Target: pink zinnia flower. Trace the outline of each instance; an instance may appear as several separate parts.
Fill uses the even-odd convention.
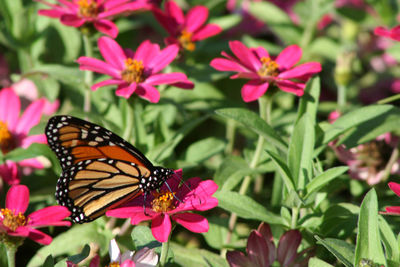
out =
[[[390,206],[385,208],[386,211],[381,213],[384,213],[382,214],[395,215],[400,215],[400,206]],[[389,187],[396,195],[400,197],[400,184],[394,182],[390,182],[389,184],[388,182]]]
[[[312,255],[309,250],[305,250],[300,253],[297,253],[298,247],[300,246],[302,238],[301,233],[297,230],[289,230],[282,235],[276,248],[271,230],[268,224],[264,223],[261,223],[257,230],[253,230],[248,238],[246,252],[247,250],[247,256],[243,253],[239,251],[228,251],[226,255],[228,262],[231,267],[241,267],[260,266],[269,267],[277,260],[280,264],[280,266],[308,266],[308,260]]]
[[[228,43],[235,57],[231,56],[224,52],[220,53],[227,58],[217,58],[212,60],[210,65],[214,68],[220,71],[234,71],[238,73],[230,77],[233,79],[240,78],[251,79],[242,87],[242,97],[245,102],[255,101],[264,94],[268,89],[270,85],[275,85],[282,90],[288,92],[293,93],[299,96],[303,95],[306,82],[312,75],[321,71],[321,64],[318,62],[310,62],[294,67],[294,66],[300,59],[302,55],[302,49],[296,45],[292,45],[286,48],[273,60],[267,51],[263,47],[253,48],[249,48],[239,41],[232,41]]]
[[[119,14],[126,14],[141,9],[148,9],[152,6],[145,0],[132,1],[128,0],[75,0],[71,1],[65,0],[57,0],[58,5],[52,4],[42,0],[35,0],[50,7],[52,9],[40,9],[37,14],[59,19],[64,25],[75,27],[80,27],[87,23],[92,23],[97,30],[114,38],[116,38],[118,34],[118,27],[110,20],[115,16]]]
[[[111,85],[118,85],[116,95],[128,98],[134,93],[138,94],[141,97],[147,99],[151,102],[155,103],[159,101],[160,95],[154,85],[169,84],[178,87],[189,89],[193,88],[193,83],[187,80],[187,76],[182,73],[158,73],[176,58],[179,50],[178,45],[170,45],[160,51],[159,45],[154,44],[147,40],[140,44],[136,52],[129,50],[123,50],[116,41],[108,37],[101,37],[98,41],[98,46],[105,62],[94,58],[86,57],[80,57],[77,61],[80,65],[80,70],[88,70],[108,75],[112,78],[93,85],[91,89],[96,91],[99,87]]]
[[[387,29],[381,26],[379,26],[374,29],[374,33],[377,35],[385,37],[390,38],[396,41],[400,41],[400,25],[398,25],[391,29]]]
[[[62,220],[70,216],[68,209],[62,206],[51,206],[36,211],[27,216],[24,215],[29,203],[29,189],[24,185],[15,185],[10,188],[6,197],[6,207],[0,211],[0,234],[5,233],[10,236],[27,237],[41,244],[46,245],[51,244],[52,238],[46,234],[36,229],[37,228],[49,226],[70,226],[71,222]]]
[[[195,50],[195,42],[205,39],[220,33],[222,29],[217,24],[208,24],[204,25],[208,17],[209,13],[208,9],[204,6],[196,6],[189,10],[186,17],[180,7],[173,1],[166,1],[164,8],[164,12],[157,8],[152,9],[155,17],[166,30],[171,35],[165,39],[166,44],[177,44],[182,48],[191,51]]]
[[[211,180],[207,180],[203,181],[199,178],[195,177],[186,181],[187,186],[183,185],[179,186],[182,175],[182,170],[177,170],[173,178],[168,180],[168,184],[173,192],[170,192],[168,188],[164,183],[159,193],[156,192],[146,200],[146,215],[143,208],[144,196],[141,196],[124,205],[123,207],[107,211],[105,215],[120,218],[131,218],[131,224],[136,225],[143,221],[150,220],[153,222],[151,227],[153,235],[158,241],[163,242],[167,241],[171,231],[171,219],[180,224],[184,227],[193,232],[200,233],[207,232],[209,228],[207,219],[202,216],[188,211],[202,211],[212,209],[218,205],[218,200],[212,196],[218,188],[217,184]]]
[[[18,147],[27,148],[33,143],[46,143],[46,138],[44,134],[40,134],[28,136],[28,134],[31,128],[39,123],[45,107],[46,103],[44,99],[37,100],[28,105],[28,106],[20,118],[19,116],[21,103],[19,98],[11,88],[5,88],[0,91],[0,148],[3,154],[5,154]],[[27,159],[17,162],[7,161],[4,164],[0,165],[0,177],[9,184],[18,184],[20,180],[19,172],[17,167],[44,168],[43,164],[35,158]]]

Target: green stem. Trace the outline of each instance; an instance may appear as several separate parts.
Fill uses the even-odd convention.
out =
[[[89,113],[91,109],[91,90],[90,88],[93,82],[93,72],[91,71],[85,71],[84,81],[85,85],[84,104],[84,111],[85,113]],[[91,39],[89,35],[83,34],[83,39],[85,54],[86,57],[93,57],[93,47]]]
[[[131,137],[134,121],[134,107],[133,100],[130,98],[125,101],[127,101],[126,110],[126,118],[125,129],[123,134],[123,138],[128,141]]]
[[[226,138],[228,141],[228,143],[225,150],[226,155],[228,155],[232,154],[234,147],[235,138],[236,126],[236,122],[232,119],[228,119],[226,129]]]
[[[337,102],[339,110],[343,110],[346,104],[346,95],[347,87],[344,85],[338,85],[338,97]]]
[[[167,259],[169,247],[169,238],[167,241],[162,243],[160,259],[160,266],[165,266],[165,264]]]
[[[270,117],[272,102],[272,96],[264,96],[258,99],[259,103],[259,109],[260,117],[268,123],[270,122]],[[262,152],[265,140],[263,136],[259,136],[254,154],[252,159],[249,165],[249,167],[253,169],[256,168]],[[228,225],[228,232],[226,237],[225,244],[229,244],[231,242],[232,234],[236,224],[237,220],[237,216],[235,213],[231,213]],[[243,180],[239,190],[239,194],[244,195],[247,191],[250,185],[251,181],[251,176],[246,176]],[[226,253],[226,249],[221,249],[221,255],[224,255]]]
[[[5,244],[6,251],[8,263],[8,267],[15,267],[15,258],[16,250],[17,250],[15,246]]]
[[[292,216],[291,229],[295,229],[297,225],[297,221],[299,213],[299,208],[295,207],[293,207],[292,210]]]
[[[378,103],[376,104],[386,104],[392,102],[393,102],[400,99],[400,94],[398,94],[391,96],[380,100],[376,102]]]

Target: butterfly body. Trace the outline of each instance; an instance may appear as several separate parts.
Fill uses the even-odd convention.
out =
[[[145,195],[161,187],[164,182],[173,174],[173,170],[153,165],[141,152],[117,135],[98,125],[70,116],[55,116],[50,119],[45,130],[49,146],[56,154],[60,162],[63,171],[57,183],[56,198],[59,204],[65,206],[70,210],[73,221],[79,223],[89,222],[103,215],[105,211],[121,204],[144,193]]]

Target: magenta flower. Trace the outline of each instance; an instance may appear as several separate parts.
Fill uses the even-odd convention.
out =
[[[65,25],[75,27],[80,27],[88,23],[92,24],[97,30],[114,38],[116,38],[118,34],[118,27],[110,20],[115,16],[121,14],[126,14],[141,9],[150,9],[151,5],[145,0],[129,1],[131,0],[75,0],[71,1],[65,0],[57,0],[58,5],[49,3],[42,0],[35,0],[50,7],[52,9],[40,9],[37,14],[53,18],[57,18]]]
[[[374,29],[374,32],[376,35],[385,37],[390,38],[396,41],[400,41],[400,25],[398,25],[391,29],[387,29],[383,27],[379,26]]]
[[[229,44],[234,56],[231,56],[224,52],[220,53],[227,58],[217,58],[212,60],[210,65],[217,70],[222,71],[233,71],[238,73],[232,76],[232,79],[240,78],[251,79],[242,87],[242,97],[245,102],[255,101],[264,94],[268,89],[270,85],[275,85],[282,90],[288,92],[293,93],[299,96],[303,95],[306,82],[313,75],[321,71],[321,64],[318,62],[310,62],[297,66],[293,67],[300,59],[302,55],[302,49],[296,45],[292,45],[286,48],[273,60],[265,49],[261,47],[255,48],[249,48],[239,41],[231,41]]]
[[[159,101],[160,95],[154,85],[167,84],[186,89],[190,89],[194,87],[193,83],[188,80],[186,75],[182,73],[158,73],[174,60],[178,53],[179,49],[178,45],[170,45],[161,50],[159,46],[147,40],[140,44],[136,51],[124,50],[119,46],[117,42],[108,37],[101,37],[98,41],[98,46],[105,62],[94,58],[86,57],[80,57],[77,61],[80,65],[80,70],[88,70],[108,75],[112,78],[93,85],[91,90],[97,90],[100,86],[117,85],[116,95],[128,98],[134,93],[138,94],[141,97],[147,99],[151,102],[155,103]]]
[[[218,205],[218,200],[211,195],[218,189],[217,184],[211,180],[207,180],[203,181],[199,178],[195,177],[186,181],[187,186],[183,185],[179,186],[182,175],[182,170],[177,170],[172,178],[167,181],[172,191],[172,193],[165,184],[161,188],[160,193],[154,192],[152,196],[148,196],[146,202],[146,215],[143,208],[144,196],[139,197],[119,208],[107,211],[106,215],[111,217],[124,218],[131,218],[131,224],[136,225],[143,221],[152,220],[151,228],[153,235],[158,241],[163,242],[167,241],[171,231],[171,219],[180,224],[184,227],[193,232],[200,233],[207,232],[209,228],[207,219],[202,216],[188,211],[203,211],[211,209]]]
[[[40,134],[28,136],[28,134],[32,127],[38,124],[44,111],[46,104],[45,99],[41,99],[31,102],[23,113],[21,117],[19,117],[21,103],[19,98],[11,88],[5,88],[0,91],[0,150],[2,151],[3,155],[18,147],[27,148],[33,143],[46,143],[46,138],[44,134]],[[42,168],[45,166],[35,158],[27,159],[17,162],[13,162],[8,160],[3,164],[0,165],[0,177],[10,185],[19,183],[20,179],[19,167]]]
[[[390,206],[385,208],[386,211],[381,213],[384,213],[382,214],[395,215],[400,215],[400,206]],[[393,182],[389,182],[388,184],[390,189],[398,196],[400,197],[400,184]]]
[[[9,190],[6,197],[6,207],[0,211],[0,233],[5,233],[10,236],[17,236],[26,238],[27,237],[41,244],[46,245],[51,244],[52,238],[46,234],[36,229],[37,228],[49,226],[70,226],[71,222],[62,220],[70,216],[70,213],[66,207],[60,206],[51,206],[36,211],[27,216],[24,215],[29,203],[29,189],[24,185],[14,185]]]
[[[166,44],[178,44],[182,48],[191,51],[195,50],[195,42],[211,37],[220,33],[222,29],[217,24],[208,24],[204,25],[208,17],[209,13],[208,9],[204,6],[196,6],[189,10],[186,17],[180,7],[173,1],[166,1],[164,8],[164,12],[157,8],[152,9],[155,17],[166,30],[171,35],[165,39]]]
[[[280,266],[295,266],[297,267],[308,266],[308,260],[312,255],[309,250],[305,250],[300,253],[297,253],[298,247],[300,246],[302,237],[300,232],[297,230],[290,230],[284,233],[279,240],[278,247],[275,246],[271,230],[268,224],[264,223],[261,223],[257,230],[253,230],[248,238],[246,252],[247,252],[247,256],[243,253],[239,251],[228,251],[226,255],[228,262],[231,267],[247,267],[258,266],[269,267],[277,260],[280,264]]]

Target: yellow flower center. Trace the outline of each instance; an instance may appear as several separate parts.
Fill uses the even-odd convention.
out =
[[[9,130],[8,131],[7,123],[5,122],[0,121],[0,148],[3,154],[5,154],[14,148],[14,140]]]
[[[14,212],[7,208],[0,210],[0,218],[4,219],[3,220],[3,225],[14,231],[20,226],[22,226],[26,225],[27,221],[24,215],[20,212],[16,215]]]
[[[163,191],[159,192],[154,192],[153,194],[154,198],[152,202],[152,207],[153,211],[158,212],[167,212],[174,209],[175,207],[173,203],[174,202],[174,198],[175,192]]]
[[[261,58],[262,66],[258,71],[258,73],[259,75],[264,77],[269,76],[277,76],[279,73],[279,64],[271,59],[270,57],[263,57]]]
[[[181,34],[178,38],[178,40],[181,46],[185,49],[190,51],[194,51],[196,47],[195,43],[193,42],[192,41],[192,33],[185,30],[182,30]]]
[[[120,267],[120,264],[117,262],[111,262],[110,264],[105,267]]]
[[[122,75],[122,79],[128,83],[132,83],[134,82],[139,83],[143,81],[144,81],[144,74],[143,76],[144,68],[142,60],[138,61],[136,60],[131,58],[127,58],[125,61],[125,65],[126,67],[124,71],[123,69]]]
[[[89,0],[80,0],[78,1],[79,9],[79,15],[82,17],[90,18],[94,18],[97,17],[98,13],[98,6],[96,2],[97,1]]]

